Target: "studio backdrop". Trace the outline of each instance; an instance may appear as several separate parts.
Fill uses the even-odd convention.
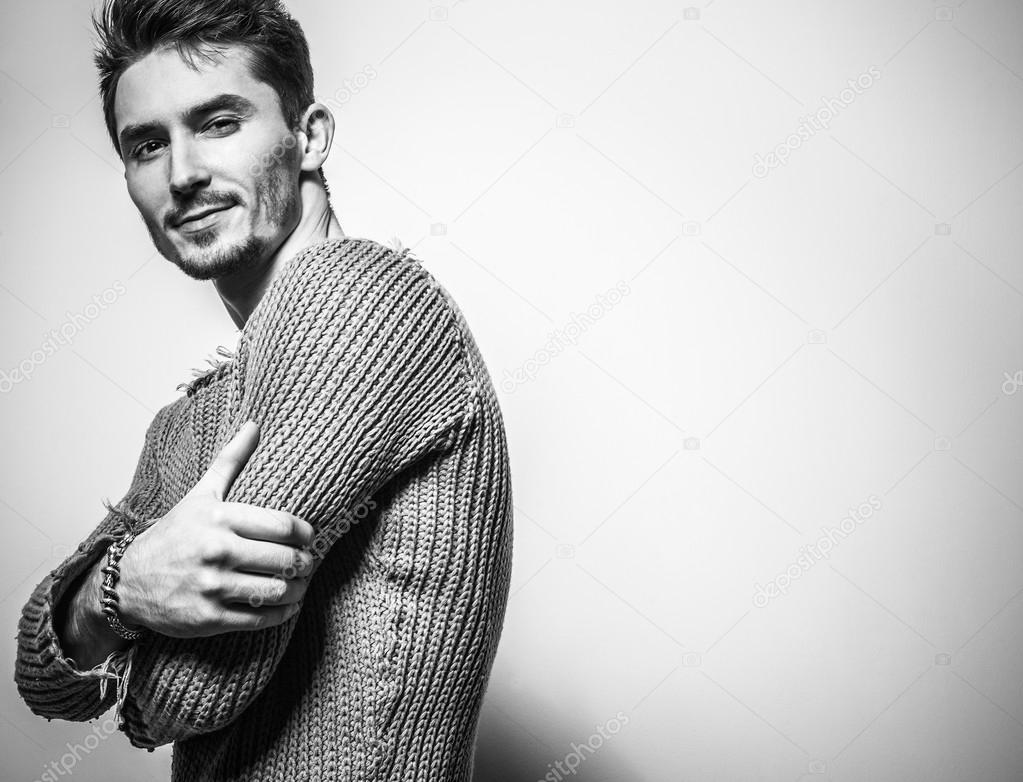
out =
[[[480,782],[671,780],[1010,780],[1023,776],[1023,3],[1013,0],[709,1],[690,7],[666,0],[292,2],[288,4],[310,39],[318,98],[333,111],[338,130],[325,172],[344,233],[409,248],[459,303],[487,361],[507,425],[514,503],[514,570],[504,629],[479,724],[475,775]],[[128,487],[148,422],[237,333],[211,284],[193,281],[159,255],[126,192],[122,165],[107,141],[91,58],[90,2],[6,3],[0,28],[0,616],[3,628],[1,779],[153,782],[169,778],[171,750],[136,751],[106,715],[91,723],[47,722],[28,711],[13,682],[18,617],[31,590],[85,538]]]

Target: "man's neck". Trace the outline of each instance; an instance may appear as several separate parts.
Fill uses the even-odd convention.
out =
[[[257,267],[246,269],[230,276],[214,280],[214,284],[236,327],[241,329],[256,307],[272,281],[281,271],[290,259],[307,247],[329,240],[345,236],[340,224],[329,205],[323,185],[318,181],[307,179],[300,184],[300,197],[302,205],[302,213],[297,225],[272,254]]]

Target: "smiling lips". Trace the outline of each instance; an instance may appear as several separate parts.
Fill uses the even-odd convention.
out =
[[[235,205],[232,203],[206,208],[192,213],[183,218],[175,223],[175,227],[180,227],[190,222],[197,221],[207,216],[230,208]]]

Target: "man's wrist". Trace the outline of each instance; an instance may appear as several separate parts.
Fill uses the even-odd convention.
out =
[[[114,632],[102,610],[102,599],[103,595],[102,584],[104,577],[103,568],[106,562],[106,551],[101,558],[91,570],[85,592],[82,596],[87,603],[83,614],[87,619],[84,631],[94,641],[105,647],[115,646],[121,648],[128,646],[129,642]]]
[[[147,629],[140,624],[133,624],[129,618],[131,612],[122,603],[121,590],[117,589],[122,583],[121,562],[137,535],[134,531],[129,531],[109,545],[107,550],[106,563],[102,570],[104,578],[101,584],[102,596],[100,600],[101,610],[111,630],[122,639],[133,641],[143,636]]]
[[[54,628],[66,657],[80,670],[87,670],[102,662],[111,652],[126,648],[130,642],[118,636],[109,626],[101,610],[100,600],[101,596],[102,568],[105,562],[105,553],[76,583],[73,594],[65,593],[55,614]]]
[[[119,561],[119,578],[116,587],[119,599],[118,608],[118,613],[122,623],[132,628],[149,629],[145,621],[146,617],[139,612],[136,587],[137,587],[136,552],[135,543],[126,547]]]

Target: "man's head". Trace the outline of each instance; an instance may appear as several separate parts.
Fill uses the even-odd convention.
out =
[[[301,216],[300,181],[311,176],[323,181],[321,168],[334,126],[326,108],[315,102],[309,50],[300,26],[275,0],[107,0],[93,20],[99,39],[95,56],[106,125],[112,142],[123,162],[128,190],[160,252],[197,280],[221,277],[267,258],[296,226]]]

